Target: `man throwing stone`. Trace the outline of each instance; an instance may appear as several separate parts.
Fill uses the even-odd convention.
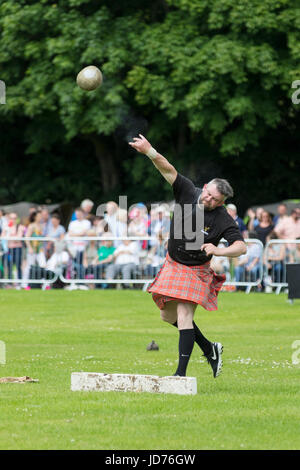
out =
[[[226,199],[233,196],[233,191],[229,183],[223,179],[216,178],[204,185],[202,189],[195,187],[192,181],[177,172],[173,165],[153,148],[146,138],[141,135],[128,144],[141,153],[149,157],[154,165],[173,188],[176,206],[182,209],[179,213],[183,226],[190,217],[191,226],[195,229],[194,240],[186,236],[186,230],[178,230],[178,212],[173,217],[171,223],[167,254],[165,263],[148,289],[160,311],[163,320],[177,327],[179,331],[179,360],[175,376],[185,376],[188,364],[195,342],[199,345],[212,369],[214,378],[221,373],[223,347],[221,343],[209,341],[201,332],[193,320],[195,311],[198,303],[207,310],[217,310],[217,296],[225,279],[225,275],[216,275],[210,267],[211,256],[222,256],[237,257],[246,253],[247,249],[237,226],[223,205]],[[197,211],[204,208],[204,218],[203,223],[200,227],[204,242],[199,246],[195,243],[199,229],[197,222]],[[223,237],[228,243],[228,247],[218,248],[218,244]],[[183,235],[178,237],[178,231]]]

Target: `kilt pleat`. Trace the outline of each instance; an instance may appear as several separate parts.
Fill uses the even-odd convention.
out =
[[[147,290],[151,294],[154,301],[160,310],[163,310],[166,302],[174,300],[199,304],[204,308],[209,311],[217,310],[217,296],[227,276],[217,274],[211,269],[209,261],[203,265],[191,266],[184,265],[175,261],[167,254],[164,264],[153,281],[149,286]]]

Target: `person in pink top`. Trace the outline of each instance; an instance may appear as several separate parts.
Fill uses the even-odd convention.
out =
[[[8,215],[8,221],[7,225],[3,231],[2,237],[7,238],[7,245],[8,251],[6,257],[6,261],[8,268],[8,278],[12,280],[12,269],[15,264],[17,271],[18,279],[22,279],[22,241],[18,240],[8,240],[12,237],[24,237],[25,228],[22,224],[18,224],[18,217],[16,213],[13,212]]]
[[[296,208],[292,210],[291,215],[285,218],[278,223],[275,228],[275,232],[280,239],[286,239],[294,240],[300,237],[300,208]],[[294,244],[288,243],[287,247],[289,251],[293,251],[295,248]]]

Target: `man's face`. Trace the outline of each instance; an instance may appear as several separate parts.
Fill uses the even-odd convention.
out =
[[[48,210],[44,210],[43,208],[42,213],[41,211],[43,221],[46,222],[49,218],[49,214]]]
[[[287,213],[287,209],[285,205],[279,205],[277,211],[280,216],[286,215]]]
[[[210,184],[205,184],[200,198],[200,202],[203,204],[205,209],[210,211],[214,209],[219,206],[222,206],[224,202],[224,195],[221,194],[217,189],[216,185],[212,183]]]

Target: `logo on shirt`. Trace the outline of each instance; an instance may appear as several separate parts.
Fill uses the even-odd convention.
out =
[[[209,226],[205,226],[204,228],[205,229],[200,231],[206,235],[208,235],[208,233],[210,229],[210,227]]]

